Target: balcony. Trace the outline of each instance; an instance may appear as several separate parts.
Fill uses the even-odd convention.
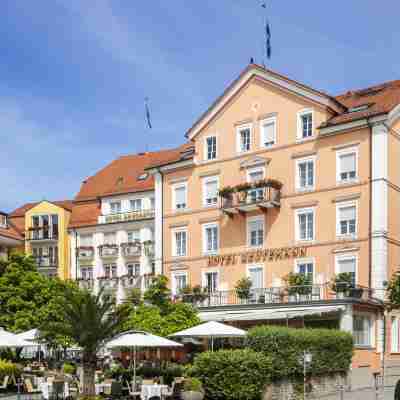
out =
[[[53,226],[54,227],[33,227],[26,231],[25,236],[26,240],[29,241],[41,241],[45,242],[50,241],[58,241],[59,236],[58,235],[58,230],[57,228]]]
[[[92,279],[87,279],[82,278],[78,279],[78,284],[81,289],[92,290],[93,290],[94,286],[94,280]]]
[[[116,277],[100,277],[99,280],[99,286],[100,288],[104,288],[106,290],[116,290],[118,287],[118,278]]]
[[[141,288],[142,278],[140,275],[125,275],[120,278],[122,282],[123,287],[126,289],[139,289]]]
[[[227,187],[223,188],[219,191],[220,203],[220,207],[223,212],[231,216],[240,213],[246,213],[259,210],[265,210],[271,208],[280,207],[280,202],[281,190],[282,184],[278,181],[269,179],[251,183],[246,183],[238,185],[234,187]]]
[[[182,301],[194,304],[199,307],[210,307],[229,306],[248,305],[305,304],[316,303],[324,301],[345,300],[364,301],[375,301],[372,289],[360,286],[356,286],[342,292],[336,293],[330,289],[330,284],[322,284],[320,285],[292,286],[290,287],[274,287],[255,289],[251,289],[247,295],[239,294],[237,290],[229,290],[215,291],[208,294],[205,288],[202,293],[196,293],[195,295],[187,294],[181,296]]]
[[[58,259],[53,257],[54,258],[51,258],[47,256],[44,256],[40,257],[34,257],[35,259],[35,261],[38,267],[38,269],[45,268],[57,268],[58,266]]]
[[[114,244],[105,244],[99,246],[99,253],[100,257],[105,258],[114,258],[118,257],[119,252],[119,248],[118,245]]]
[[[154,218],[154,213],[155,215],[154,209],[144,209],[142,210],[129,211],[127,212],[110,214],[106,215],[99,216],[98,220],[99,224],[104,224],[122,222],[126,222],[140,220],[150,219]]]
[[[155,242],[150,240],[143,242],[144,250],[144,252],[147,257],[154,258],[155,252]]]
[[[121,246],[121,252],[124,257],[137,257],[141,255],[142,247],[140,241],[135,241],[133,242],[123,243],[119,246]]]
[[[95,250],[93,246],[80,246],[78,249],[78,258],[83,261],[86,260],[91,260],[93,259],[95,254]]]

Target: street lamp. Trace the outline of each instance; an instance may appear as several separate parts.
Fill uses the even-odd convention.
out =
[[[305,350],[300,358],[299,363],[303,365],[303,400],[306,400],[306,381],[307,367],[311,364],[312,360],[312,353],[308,351]]]

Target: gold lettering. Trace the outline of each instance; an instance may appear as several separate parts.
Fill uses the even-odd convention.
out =
[[[300,250],[299,253],[300,253],[299,256],[302,257],[306,256],[307,251],[307,247],[302,247],[298,250]]]

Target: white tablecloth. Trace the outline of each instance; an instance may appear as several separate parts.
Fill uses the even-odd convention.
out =
[[[162,396],[165,396],[168,392],[168,386],[166,385],[160,385],[156,384],[152,385],[146,385],[146,384],[141,386],[141,399],[143,400],[147,400],[153,397],[157,397],[162,398]]]
[[[95,384],[95,391],[96,395],[100,395],[99,394],[108,392],[109,395],[111,392],[111,383],[101,383],[99,384]]]
[[[52,384],[44,381],[40,381],[42,382],[38,382],[38,387],[42,393],[44,399],[48,400],[50,397],[51,392],[52,394]],[[68,397],[69,395],[69,386],[67,382],[65,382],[64,385],[64,398]]]

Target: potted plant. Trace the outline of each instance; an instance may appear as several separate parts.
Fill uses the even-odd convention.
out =
[[[203,400],[204,398],[204,390],[202,384],[200,380],[196,378],[186,378],[183,385],[182,398],[184,400]]]
[[[246,202],[248,191],[252,187],[250,183],[242,183],[244,184],[240,184],[235,187],[235,191],[237,194],[239,203],[243,203]]]
[[[244,277],[238,281],[235,287],[235,290],[237,295],[239,299],[243,301],[247,301],[250,297],[251,291],[252,282],[250,278],[246,277]]]
[[[300,296],[300,300],[307,300],[312,291],[312,283],[310,278],[308,275],[300,273],[296,273],[290,272],[285,278],[287,286],[287,290],[289,297],[289,301],[297,301]]]
[[[336,297],[338,298],[342,298],[347,297],[350,295],[350,291],[353,289],[354,290],[353,278],[352,274],[347,272],[343,272],[343,273],[336,274],[331,283],[331,289],[336,293]]]
[[[195,304],[203,302],[207,297],[207,293],[204,290],[200,285],[197,285],[193,287],[189,286],[184,287],[186,288],[181,289],[179,295],[181,295],[184,302]]]
[[[266,181],[266,185],[272,188],[277,190],[281,190],[282,186],[283,186],[281,182],[275,179],[271,179],[271,178]]]

